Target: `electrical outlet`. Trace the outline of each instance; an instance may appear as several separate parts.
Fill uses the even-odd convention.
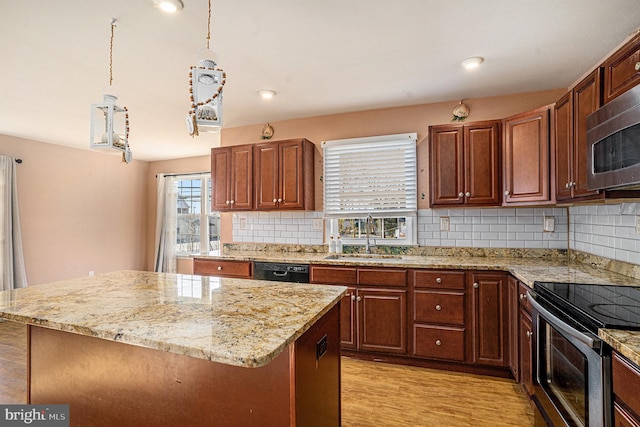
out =
[[[639,234],[640,234],[640,215],[636,215],[635,220],[635,225],[636,233]]]
[[[93,277],[95,274],[96,273],[92,270],[88,272],[88,275],[91,277]]]
[[[239,229],[242,230],[246,230],[246,218],[242,217],[240,217],[239,220]]]
[[[322,230],[323,228],[323,221],[320,217],[319,219],[313,219],[313,229],[316,230]]]
[[[543,231],[546,232],[554,232],[555,230],[555,218],[553,217],[545,217],[544,220]]]
[[[443,231],[450,231],[450,217],[440,217],[440,230]]]

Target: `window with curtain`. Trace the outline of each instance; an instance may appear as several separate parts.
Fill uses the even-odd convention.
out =
[[[156,256],[155,271],[175,272],[176,264],[176,257],[182,256],[216,254],[219,249],[219,231],[220,217],[219,212],[211,211],[211,180],[209,172],[197,174],[187,175],[158,175],[158,200],[156,242]]]
[[[18,193],[16,173],[16,158],[0,155],[0,268],[0,290],[7,290],[25,287],[27,286],[22,244],[18,202]]]
[[[328,141],[323,144],[324,166],[323,180],[324,184],[324,213],[327,220],[327,235],[340,236],[344,243],[351,244],[363,243],[365,236],[365,219],[369,214],[374,218],[373,226],[368,233],[376,238],[377,244],[408,245],[416,244],[417,238],[415,223],[417,208],[416,142],[417,133],[406,134]]]

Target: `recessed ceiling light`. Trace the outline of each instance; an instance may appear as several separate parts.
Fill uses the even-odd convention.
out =
[[[180,0],[154,0],[155,6],[161,10],[168,13],[174,13],[183,9],[183,2]]]
[[[265,100],[273,98],[276,94],[276,92],[272,90],[264,90],[264,89],[259,91],[260,96]]]
[[[480,57],[472,57],[463,61],[461,64],[464,68],[469,69],[473,69],[478,67],[484,60],[484,58]]]

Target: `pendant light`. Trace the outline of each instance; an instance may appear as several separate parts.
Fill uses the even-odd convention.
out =
[[[114,30],[117,25],[117,19],[111,19],[111,34],[109,48],[109,85],[104,89],[103,98],[103,102],[97,103],[91,105],[91,131],[90,148],[108,152],[122,153],[123,162],[128,163],[132,160],[132,154],[128,142],[129,130],[130,128],[128,111],[126,107],[122,107],[116,104],[117,100],[117,90],[113,85],[113,52]]]
[[[217,58],[214,52],[210,49],[211,27],[211,0],[208,0],[208,25],[206,41],[206,48],[200,49],[195,57],[197,65],[190,68],[189,78],[191,107],[186,118],[187,129],[192,137],[197,135],[201,132],[220,132],[222,125],[222,93],[223,87],[226,82],[226,74],[221,68],[217,67]]]

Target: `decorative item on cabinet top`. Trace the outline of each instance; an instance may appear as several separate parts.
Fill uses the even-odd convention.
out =
[[[261,132],[261,139],[266,140],[268,140],[272,138],[274,134],[274,130],[272,126],[268,123],[266,123],[263,128]]]
[[[452,117],[451,121],[454,122],[462,122],[466,120],[470,113],[470,110],[468,106],[460,101],[459,100],[459,104],[453,109],[452,113]]]

